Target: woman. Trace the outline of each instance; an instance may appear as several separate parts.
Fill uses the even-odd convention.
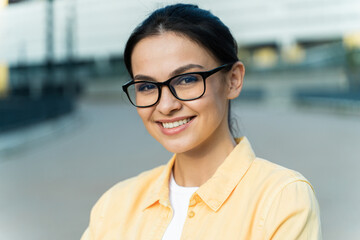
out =
[[[242,87],[245,70],[243,64],[237,59],[237,45],[228,28],[214,15],[193,5],[175,4],[157,10],[135,29],[128,41],[124,52],[125,64],[132,78],[123,88],[132,104],[137,107],[137,111],[149,133],[169,151],[175,154],[168,164],[143,173],[138,176],[119,183],[104,194],[93,208],[88,229],[84,233],[82,239],[262,239],[320,239],[321,235],[318,205],[311,185],[301,174],[255,157],[248,140],[244,137],[235,140],[230,127],[230,101],[239,95]]]

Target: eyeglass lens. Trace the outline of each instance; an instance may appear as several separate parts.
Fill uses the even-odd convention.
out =
[[[169,82],[170,90],[174,96],[181,100],[189,100],[200,97],[204,92],[204,82],[202,76],[199,74],[186,74],[174,78]],[[149,82],[141,82],[136,82],[128,87],[128,92],[130,99],[135,105],[140,106],[149,106],[155,104],[158,100],[160,93],[160,89],[156,84]]]

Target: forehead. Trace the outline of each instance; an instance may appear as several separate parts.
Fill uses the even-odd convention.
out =
[[[167,74],[178,67],[187,64],[197,64],[206,67],[216,66],[217,62],[213,56],[209,52],[209,51],[194,41],[191,40],[187,37],[171,32],[166,32],[158,35],[147,37],[138,42],[134,48],[131,58],[132,68],[133,74],[144,74],[152,76],[159,74]]]

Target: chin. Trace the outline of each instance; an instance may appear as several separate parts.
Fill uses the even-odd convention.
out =
[[[170,152],[180,154],[178,153],[183,153],[189,151],[193,148],[194,144],[191,144],[190,141],[187,140],[187,141],[179,139],[174,139],[176,140],[165,140],[159,141],[166,150]]]
[[[162,144],[165,149],[170,152],[180,154],[178,153],[182,153],[190,150],[192,148],[189,146],[185,146],[176,144],[172,144],[166,143],[164,144]]]

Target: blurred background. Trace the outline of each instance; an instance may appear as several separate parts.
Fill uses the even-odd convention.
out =
[[[145,0],[0,0],[0,240],[79,239],[88,224],[90,209],[103,192],[119,181],[167,162],[172,155],[148,135],[136,113],[136,109],[129,104],[120,86],[129,79],[123,63],[123,51],[125,43],[132,30],[153,10],[175,1]],[[271,1],[249,0],[200,0],[191,2],[210,10],[229,26],[239,45],[239,57],[246,65],[245,85],[240,97],[233,104],[233,109],[241,134],[248,137],[257,155],[302,173],[314,186],[320,205],[324,239],[360,239],[360,196],[358,175],[360,166],[360,2],[356,0],[283,0]]]

